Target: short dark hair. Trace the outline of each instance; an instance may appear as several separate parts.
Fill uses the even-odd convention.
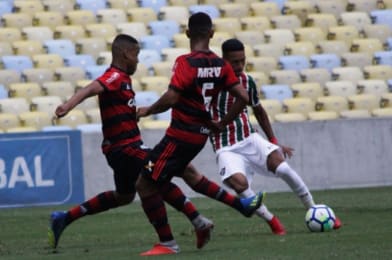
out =
[[[198,12],[191,15],[188,21],[188,28],[190,35],[195,36],[201,36],[208,35],[212,28],[212,21],[209,15],[205,13],[201,12]]]
[[[221,47],[222,52],[223,54],[234,51],[244,51],[244,49],[245,49],[243,44],[240,40],[233,38],[231,39],[227,39],[229,40],[224,41]]]
[[[129,46],[132,45],[138,45],[138,41],[133,37],[129,35],[125,34],[118,34],[114,39],[111,46],[113,57],[114,55],[118,55],[122,52],[134,46]]]

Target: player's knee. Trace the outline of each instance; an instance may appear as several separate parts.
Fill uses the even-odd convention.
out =
[[[269,155],[267,159],[267,166],[268,170],[276,174],[277,174],[276,170],[279,165],[286,160],[284,159],[283,155],[278,151],[280,150],[276,150],[269,154]]]
[[[116,197],[117,201],[120,206],[123,205],[129,204],[130,203],[134,200],[135,196],[135,193],[120,194],[116,193]]]
[[[224,183],[239,194],[246,190],[249,186],[248,182],[246,178],[243,174],[235,174],[224,180]]]
[[[191,187],[198,184],[203,176],[199,173],[193,165],[189,164],[184,171],[183,178],[186,183]]]

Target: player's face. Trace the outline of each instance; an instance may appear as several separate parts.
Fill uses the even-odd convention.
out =
[[[243,72],[245,64],[245,52],[243,51],[233,51],[225,54],[224,59],[228,61],[231,65],[236,75],[238,76]]]
[[[130,76],[131,75],[136,71],[138,62],[138,56],[140,49],[139,45],[134,45],[126,52],[125,57],[126,55],[126,62],[127,72]]]

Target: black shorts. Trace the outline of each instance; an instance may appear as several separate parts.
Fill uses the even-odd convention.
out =
[[[182,176],[186,167],[196,156],[203,148],[205,144],[198,144],[198,145],[186,142],[181,141],[177,139],[165,135],[162,139],[152,150],[148,155],[144,166],[142,170],[142,175],[157,182],[165,182],[170,181],[173,176]]]
[[[135,184],[138,177],[144,164],[146,157],[148,153],[151,149],[146,147],[134,146],[125,146],[108,153],[105,155],[109,166],[113,169],[114,175],[114,179],[115,187],[116,191],[120,194],[125,194],[136,193]]]

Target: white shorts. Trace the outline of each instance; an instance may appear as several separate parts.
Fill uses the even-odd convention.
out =
[[[267,141],[257,133],[253,133],[244,140],[231,146],[225,147],[217,151],[217,158],[219,173],[223,181],[234,174],[239,173],[246,175],[249,185],[252,183],[253,175],[256,174],[260,174],[268,176],[275,176],[272,172],[268,171],[266,163],[269,154],[274,151],[280,149],[280,147]]]

